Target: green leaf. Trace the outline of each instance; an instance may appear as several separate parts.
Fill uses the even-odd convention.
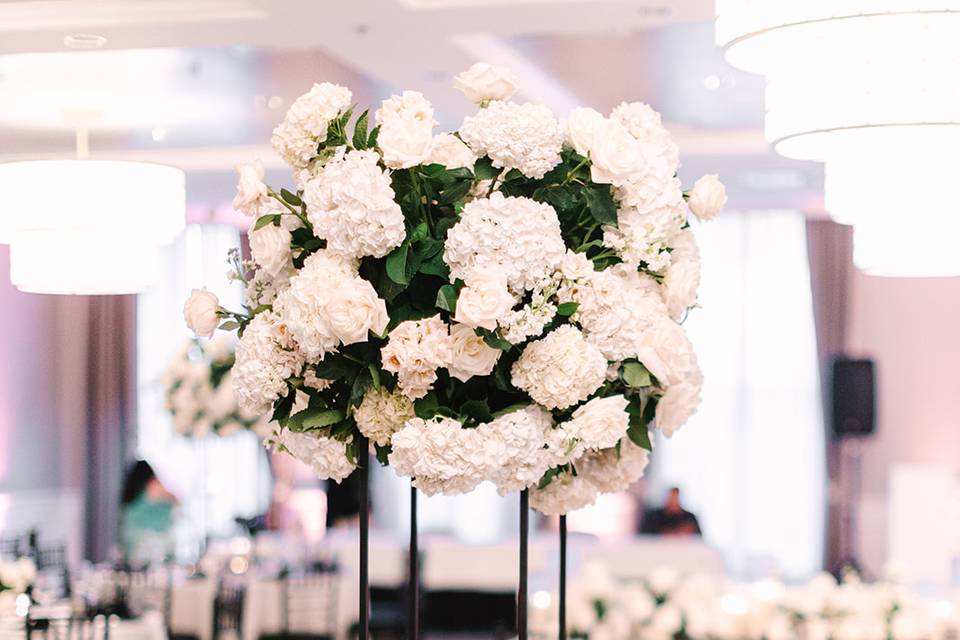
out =
[[[436,301],[436,307],[443,310],[447,311],[452,314],[455,314],[458,292],[455,286],[450,284],[445,284],[438,291]]]
[[[408,242],[404,242],[387,256],[386,261],[386,272],[389,278],[394,282],[401,285],[406,285],[410,283],[406,273],[406,269],[409,246]]]
[[[563,317],[568,317],[572,315],[577,311],[578,307],[578,302],[566,302],[558,305],[556,313]]]
[[[241,325],[239,322],[230,320],[231,321],[226,321],[220,324],[218,328],[227,331],[231,331],[239,328]]]
[[[297,207],[301,206],[303,204],[301,198],[295,194],[291,192],[286,189],[281,189],[281,195],[284,200],[291,205]]]
[[[439,412],[439,402],[435,392],[429,392],[427,395],[414,401],[414,408],[416,416],[422,419],[427,420],[434,417]]]
[[[630,439],[635,445],[648,451],[652,451],[652,445],[650,441],[649,434],[646,421],[641,417],[631,416],[629,422],[627,434]]]
[[[357,149],[366,149],[368,130],[368,119],[369,113],[366,109],[359,117],[355,123],[353,137],[353,146]]]
[[[483,157],[474,164],[473,172],[475,177],[478,181],[495,179],[500,174],[501,170],[492,166],[492,160],[488,157]]]
[[[281,214],[267,214],[258,218],[254,226],[254,230],[260,229],[270,224],[279,224],[281,218]]]
[[[332,354],[327,354],[316,366],[316,374],[318,378],[331,380],[348,379],[357,374],[358,366],[357,364],[340,355]]]
[[[370,149],[375,147],[377,142],[378,135],[380,130],[380,126],[378,125],[373,128],[368,137],[367,141],[366,148]]]
[[[617,208],[608,185],[601,186],[593,185],[582,190],[589,210],[594,219],[601,224],[615,225],[617,222]]]
[[[419,272],[430,275],[438,276],[446,280],[449,278],[449,266],[443,261],[442,253],[439,252],[431,258],[425,261],[420,265]]]
[[[486,400],[468,400],[461,405],[460,412],[462,416],[466,416],[472,419],[478,423],[483,423],[491,421],[493,417],[489,406]]]
[[[296,392],[294,390],[290,390],[287,395],[278,399],[274,404],[274,410],[271,417],[271,421],[276,421],[283,427],[290,415],[290,412],[294,404]]]
[[[514,346],[510,342],[504,339],[494,332],[481,327],[474,330],[480,336],[481,336],[486,344],[491,347],[503,351],[508,351]]]
[[[420,222],[410,231],[407,241],[411,244],[426,240],[430,237],[430,233],[429,228],[426,222]]]
[[[542,187],[535,190],[532,195],[533,199],[550,205],[555,209],[561,219],[575,215],[581,210],[581,205],[576,191],[571,187],[551,186],[553,187]]]
[[[299,430],[308,430],[321,428],[336,424],[342,421],[345,416],[343,411],[338,409],[308,408],[300,412],[291,416],[290,420],[293,426]]]
[[[379,390],[381,387],[380,377],[378,368],[372,363],[368,365],[368,367],[372,380],[372,384],[375,389]]]
[[[388,444],[389,445],[382,446],[378,444],[375,444],[376,457],[379,463],[383,466],[388,466],[389,464],[388,457],[392,451],[392,447]]]
[[[650,372],[639,362],[627,362],[623,365],[621,376],[624,382],[630,387],[637,389],[644,387],[650,386],[652,383]]]
[[[460,181],[444,189],[440,192],[438,201],[440,205],[450,205],[464,198],[469,192],[472,186],[472,182],[468,181]]]
[[[360,405],[366,392],[372,385],[372,377],[370,369],[364,369],[354,380],[351,387],[350,398],[350,405],[355,407]]]
[[[272,305],[268,304],[261,304],[251,311],[251,315],[256,315],[260,313],[272,310]]]
[[[508,414],[525,408],[529,406],[529,403],[517,403],[509,405],[499,410],[492,413],[492,418],[498,418]]]

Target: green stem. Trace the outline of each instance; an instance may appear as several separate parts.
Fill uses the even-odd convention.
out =
[[[587,158],[583,158],[583,160],[570,171],[560,186],[565,186],[571,182],[571,181],[575,181],[575,176],[578,171],[584,166],[586,165],[588,161]],[[576,180],[579,184],[584,184],[580,181]]]
[[[491,181],[491,186],[487,193],[486,197],[489,198],[492,194],[497,186],[497,182],[502,174],[503,175],[504,170],[502,167],[497,174]]]

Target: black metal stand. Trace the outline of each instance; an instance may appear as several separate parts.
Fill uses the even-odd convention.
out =
[[[518,640],[527,640],[528,636],[527,630],[528,624],[528,545],[529,523],[529,493],[525,488],[520,494],[520,521],[519,578],[517,602],[517,626]]]
[[[360,434],[358,444],[358,471],[360,475],[360,514],[359,587],[359,640],[368,640],[369,636],[370,593],[369,584],[369,451],[368,439]]]
[[[417,640],[419,636],[419,557],[417,511],[417,490],[411,483],[409,562],[408,570],[409,576],[408,593],[409,603],[407,640]]]
[[[567,522],[566,515],[564,514],[559,516],[559,601],[558,605],[559,613],[559,618],[558,622],[559,628],[558,636],[559,640],[566,640],[567,636],[566,625],[566,571],[567,549]]]

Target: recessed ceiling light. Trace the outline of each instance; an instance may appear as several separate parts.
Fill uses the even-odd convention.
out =
[[[94,34],[89,34],[79,33],[65,36],[63,42],[67,48],[79,50],[86,50],[101,49],[106,45],[107,41],[106,37]]]
[[[156,142],[160,142],[164,140],[167,136],[167,130],[163,127],[154,127],[151,131],[151,138]]]

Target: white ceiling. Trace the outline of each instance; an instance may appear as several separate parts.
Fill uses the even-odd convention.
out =
[[[100,157],[143,159],[179,165],[190,172],[190,200],[213,209],[229,199],[235,163],[259,157],[269,166],[280,167],[267,144],[270,131],[288,104],[315,81],[329,80],[350,86],[358,103],[374,105],[398,88],[420,89],[435,103],[443,127],[455,128],[471,107],[451,86],[451,77],[478,59],[508,65],[520,76],[525,99],[544,101],[560,114],[581,103],[606,111],[621,100],[646,100],[659,109],[678,139],[684,159],[684,174],[717,169],[730,185],[733,206],[803,207],[814,212],[820,208],[821,173],[818,166],[785,161],[769,154],[762,132],[762,80],[727,67],[713,42],[711,0],[205,0],[0,0],[0,160],[69,154],[73,133],[48,105],[82,94],[80,86],[113,87],[112,105],[127,115],[110,117],[114,126],[91,133],[91,150]],[[76,33],[103,35],[107,43],[103,52],[67,52],[63,38]]]

